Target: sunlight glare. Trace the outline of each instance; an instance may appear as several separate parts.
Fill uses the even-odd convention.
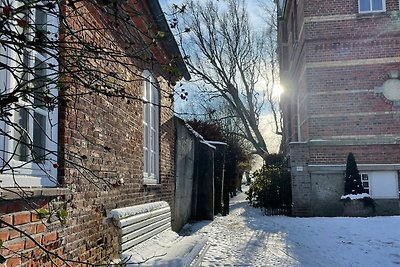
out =
[[[279,84],[274,84],[272,90],[273,90],[273,94],[274,96],[278,96],[279,97],[282,93],[283,95],[284,90],[282,86]]]

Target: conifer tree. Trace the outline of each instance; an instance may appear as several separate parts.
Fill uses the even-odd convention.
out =
[[[354,156],[353,153],[349,153],[348,156],[346,166],[345,187],[345,195],[353,194],[354,195],[363,193],[363,189],[361,181],[361,177],[358,170],[356,161]]]

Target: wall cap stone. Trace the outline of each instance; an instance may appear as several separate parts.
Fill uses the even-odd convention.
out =
[[[400,163],[398,164],[357,164],[359,171],[389,171],[387,170],[395,171],[400,170]],[[331,165],[326,165],[310,164],[307,169],[311,172],[343,172],[347,169],[345,164]]]
[[[73,194],[71,190],[67,188],[13,188],[0,188],[0,200],[14,200],[26,198],[52,197],[55,197],[68,195]]]

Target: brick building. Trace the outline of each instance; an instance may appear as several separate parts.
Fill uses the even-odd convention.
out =
[[[400,66],[400,19],[399,0],[313,1],[293,0],[279,0],[279,54],[281,74],[281,82],[285,91],[281,98],[281,105],[284,121],[284,151],[292,174],[293,215],[306,216],[335,216],[343,214],[343,204],[339,200],[344,191],[344,176],[346,160],[349,151],[354,153],[362,177],[364,188],[376,202],[376,213],[381,214],[400,214],[399,193],[400,147],[400,82],[399,78]]]
[[[170,67],[172,61],[182,76],[188,79],[189,75],[157,0],[144,1],[127,1],[132,20],[139,31],[135,31],[135,49],[143,49],[143,56],[121,58],[127,65],[115,64],[96,66],[99,71],[126,73],[125,86],[128,94],[146,102],[119,97],[109,97],[104,94],[85,94],[85,88],[80,88],[71,83],[64,95],[74,92],[68,100],[63,102],[53,110],[47,112],[37,111],[35,106],[27,111],[35,122],[27,121],[24,127],[30,133],[33,144],[43,144],[45,151],[54,151],[43,157],[41,162],[30,159],[34,156],[18,142],[2,134],[0,141],[2,173],[0,177],[0,235],[3,245],[0,249],[0,255],[7,258],[6,266],[66,266],[57,256],[70,260],[69,264],[81,266],[81,262],[99,263],[111,260],[117,253],[117,235],[113,227],[102,223],[108,211],[115,208],[163,200],[174,206],[175,171],[174,166],[175,132],[173,113],[171,74],[165,66]],[[73,8],[79,9],[84,16],[67,17],[73,30],[80,31],[83,24],[94,30],[85,32],[85,37],[101,43],[106,47],[118,47],[122,52],[130,47],[113,30],[97,8],[86,1],[76,1]],[[12,90],[15,76],[0,67],[1,93]],[[0,48],[1,64],[9,64],[14,56],[12,50]],[[7,170],[8,163],[25,166],[15,173]],[[57,25],[57,20],[48,15],[42,17],[51,25]],[[9,124],[0,122],[2,133],[12,131]],[[18,125],[24,119],[15,113],[12,117]],[[57,217],[64,218],[64,210],[69,213],[63,225]],[[40,219],[41,209],[49,212],[45,219]],[[41,13],[33,11],[36,20],[40,20]],[[39,127],[46,133],[38,133],[35,129],[43,121]],[[154,41],[161,33],[163,37],[153,46]],[[49,26],[48,32],[60,30]],[[45,253],[39,246],[46,248],[51,254]],[[33,55],[40,59],[39,53],[31,51]],[[142,60],[146,55],[151,57],[150,61]],[[66,59],[68,55],[61,54],[61,60]],[[41,121],[40,114],[46,117]],[[67,7],[64,14],[69,15]],[[52,65],[59,64],[55,60]],[[33,239],[24,234],[29,234]]]

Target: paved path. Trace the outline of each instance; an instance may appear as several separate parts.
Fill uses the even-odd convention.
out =
[[[187,225],[183,232],[189,234],[196,233],[201,233],[207,235],[211,244],[209,249],[204,258],[202,266],[296,266],[296,260],[292,258],[286,253],[285,244],[282,236],[278,233],[266,232],[260,223],[266,222],[266,218],[263,214],[260,209],[255,209],[247,204],[245,193],[240,193],[230,201],[230,214],[227,216],[217,216],[212,222],[208,221],[204,221],[191,225]]]

